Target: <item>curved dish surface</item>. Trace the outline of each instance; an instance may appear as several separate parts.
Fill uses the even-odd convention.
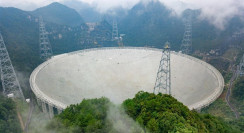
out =
[[[109,98],[113,102],[117,104],[121,103],[128,98],[133,98],[138,91],[142,91],[153,92],[153,88],[155,83],[157,73],[162,53],[160,49],[155,49],[131,47],[127,47],[123,48],[103,48],[83,50],[59,55],[53,57],[36,68],[31,75],[30,82],[31,87],[37,98],[62,110],[71,104],[81,103],[82,99],[97,98],[104,96]],[[207,63],[190,56],[175,52],[171,52],[171,71],[172,95],[190,109],[199,109],[210,104],[222,93],[224,85],[224,80],[220,72]]]

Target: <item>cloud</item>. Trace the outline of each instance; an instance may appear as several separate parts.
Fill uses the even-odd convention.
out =
[[[93,7],[97,8],[97,10],[101,12],[105,12],[110,9],[114,7],[121,7],[125,9],[129,9],[131,8],[141,0],[79,0],[85,2],[86,2],[93,6]]]
[[[158,0],[165,4],[168,8],[172,9],[179,15],[186,9],[188,8],[193,9],[200,9],[201,11],[200,19],[207,19],[210,23],[214,25],[218,28],[223,30],[225,26],[228,22],[233,16],[239,16],[243,17],[244,12],[244,0]],[[113,7],[117,7],[119,6],[128,9],[132,8],[135,4],[141,1],[145,3],[148,1],[154,1],[152,0],[76,0],[88,3],[94,7],[99,11],[101,12],[105,12]],[[49,4],[53,2],[59,2],[63,3],[67,1],[73,1],[71,0],[0,0],[0,6],[5,6],[3,7],[11,6],[19,8],[25,10],[33,10],[39,7],[41,7]]]
[[[112,124],[112,131],[119,133],[143,133],[144,131],[144,129],[135,121],[129,116],[126,113],[123,107],[116,105],[110,105],[108,110],[107,113],[107,118],[106,118],[108,122]]]
[[[210,23],[214,25],[218,28],[220,29],[224,29],[225,26],[232,17],[237,16],[243,17],[244,5],[244,1],[242,0],[196,0],[159,0],[162,2],[168,7],[173,9],[179,14],[181,14],[183,10],[188,9],[186,8],[195,9],[200,9],[201,11],[200,19],[207,19]]]

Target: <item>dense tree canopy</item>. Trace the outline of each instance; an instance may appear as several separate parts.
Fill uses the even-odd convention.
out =
[[[234,98],[240,100],[240,101],[244,101],[244,77],[242,77],[235,83],[233,93]]]
[[[123,105],[125,109],[129,116],[133,117],[133,119],[140,123],[143,127],[151,132],[215,132],[213,133],[222,132],[220,133],[227,132],[231,132],[231,128],[226,125],[222,122],[216,118],[208,114],[199,114],[195,111],[191,111],[185,106],[170,95],[160,94],[157,95],[145,92],[139,92],[135,97],[135,98],[124,101]]]
[[[19,123],[19,119],[18,121],[17,114],[15,104],[13,101],[13,100],[3,97],[0,93],[0,133],[21,133],[21,129]]]
[[[105,121],[109,104],[110,104],[110,101],[106,98],[99,98],[101,99],[97,99],[83,100],[80,104],[76,105],[72,105],[65,109],[61,114],[56,117],[58,121],[61,121],[64,126],[67,127],[72,128],[73,131],[74,129],[74,132],[101,132],[105,133],[108,132],[109,129],[106,122]]]
[[[215,117],[208,114],[200,114],[195,111],[191,111],[185,106],[170,95],[160,94],[156,95],[151,93],[143,92],[139,92],[133,99],[129,99],[125,100],[119,110],[125,110],[126,115],[129,115],[135,122],[132,124],[126,124],[130,127],[134,127],[127,131],[130,132],[136,133],[147,132],[160,133],[169,132],[212,132],[216,133],[233,132],[233,130],[223,122]],[[115,121],[119,121],[119,119],[123,119],[119,111],[112,112],[117,118],[111,121],[108,120],[111,110],[112,103],[106,98],[101,98],[99,99],[93,99],[83,100],[80,104],[72,105],[64,110],[60,115],[56,116],[55,122],[49,123],[49,129],[57,128],[58,126],[63,128],[67,127],[73,132],[83,132],[87,133],[94,132],[100,132],[104,133],[111,132],[116,133],[119,131],[113,129],[118,127],[113,125]],[[139,128],[135,125],[139,125],[142,127]]]

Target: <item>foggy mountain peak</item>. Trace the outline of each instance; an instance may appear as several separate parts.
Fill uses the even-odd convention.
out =
[[[68,25],[72,26],[76,26],[81,24],[82,22],[83,24],[83,20],[79,14],[75,10],[64,5],[56,2],[54,2],[49,5],[39,8],[33,11],[32,13],[37,16],[41,16],[45,19],[44,20],[55,23],[60,24]]]

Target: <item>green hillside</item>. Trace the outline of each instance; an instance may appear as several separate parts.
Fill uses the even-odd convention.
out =
[[[75,10],[68,7],[59,3],[55,2],[47,6],[43,7],[37,9],[32,12],[31,13],[37,17],[42,16],[45,21],[46,19],[46,21],[62,25],[74,26],[78,26],[83,23],[83,19],[82,18]]]
[[[200,114],[194,111],[190,111],[188,108],[171,96],[165,94],[165,95],[160,94],[156,95],[151,93],[143,92],[139,92],[133,99],[129,99],[125,100],[119,110],[125,110],[126,114],[124,117],[128,115],[135,120],[135,123],[139,124],[142,128],[136,128],[135,124],[130,125],[130,128],[135,126],[134,130],[129,130],[129,127],[127,132],[133,132],[137,133],[144,132],[162,133],[175,132],[197,132],[201,133],[208,132],[222,133],[227,132],[225,133],[235,132],[232,128],[228,126],[221,120],[208,114]],[[49,130],[56,129],[70,129],[71,132],[82,132],[86,133],[95,132],[99,132],[103,133],[108,132],[119,132],[113,129],[114,125],[113,124],[108,117],[110,115],[109,108],[114,105],[106,98],[101,98],[99,99],[91,99],[83,100],[80,104],[72,105],[67,108],[59,115],[57,115],[55,121],[49,124],[48,128]],[[116,116],[120,116],[120,111],[113,114]],[[121,117],[118,117],[122,126],[124,121],[120,121]]]

